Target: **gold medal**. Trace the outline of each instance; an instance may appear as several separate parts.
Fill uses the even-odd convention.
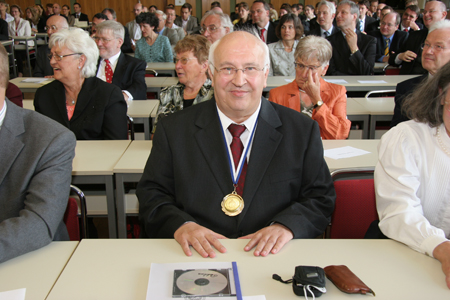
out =
[[[234,191],[230,194],[226,195],[223,199],[221,203],[222,209],[226,215],[230,216],[234,216],[239,215],[242,211],[244,207],[244,202],[243,198]]]

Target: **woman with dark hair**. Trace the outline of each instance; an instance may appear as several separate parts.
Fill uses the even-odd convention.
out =
[[[69,26],[74,26],[75,20],[75,16],[71,14],[70,13],[70,7],[67,5],[63,5],[61,11],[61,15],[63,15],[67,18]]]
[[[446,284],[450,289],[450,181],[450,63],[446,63],[430,80],[423,81],[405,100],[403,107],[410,120],[399,124],[384,134],[380,142],[378,152],[379,160],[375,170],[375,182],[377,209],[380,220],[379,227],[383,234],[404,244],[419,252],[426,254],[439,260],[446,277]]]
[[[279,41],[268,45],[271,65],[270,67],[269,76],[295,76],[294,53],[298,43],[298,41],[303,35],[303,29],[300,19],[294,14],[285,14],[280,20],[275,30],[276,34],[279,39]]]
[[[142,13],[136,17],[136,23],[138,23],[141,29],[142,33],[142,38],[136,42],[135,57],[139,59],[145,60],[147,62],[173,62],[173,56],[171,46],[168,37],[161,35],[157,34],[154,30],[158,27],[159,23],[159,19],[155,14],[151,13]]]
[[[31,7],[27,7],[25,12],[26,14],[26,20],[28,20],[30,24],[32,32],[34,33],[43,32],[41,33],[46,32],[45,29],[46,23],[45,19],[40,17],[38,10],[34,7],[30,6]]]
[[[247,3],[246,2],[242,2],[238,4],[238,12],[239,18],[233,21],[233,26],[234,24],[236,29],[237,28],[245,24],[251,24],[252,22],[251,18],[250,9]]]
[[[293,13],[292,9],[290,5],[286,3],[284,3],[280,8],[279,16],[280,18],[285,15],[288,14]]]

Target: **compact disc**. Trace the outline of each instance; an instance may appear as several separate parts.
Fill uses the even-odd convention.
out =
[[[211,295],[220,293],[224,293],[223,289],[226,289],[225,293],[229,293],[227,288],[228,284],[228,280],[225,275],[217,271],[204,269],[206,270],[190,270],[186,271],[179,275],[176,279],[176,287],[184,293],[192,295],[196,295],[201,296]]]

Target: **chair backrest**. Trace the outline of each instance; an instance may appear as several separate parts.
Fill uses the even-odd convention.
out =
[[[75,186],[71,185],[71,195],[73,194],[77,196],[78,200],[77,199],[73,197],[69,197],[69,199],[65,214],[63,219],[68,231],[70,240],[73,241],[79,241],[87,236],[86,219],[87,212],[86,205],[86,199],[84,193],[80,189]],[[78,209],[78,202],[79,200],[80,206],[80,215]],[[80,223],[79,216],[81,219],[81,227]]]
[[[329,231],[329,238],[342,239],[362,239],[370,225],[373,221],[378,219],[376,208],[373,174],[373,168],[368,169],[344,169],[332,172],[336,194],[336,202],[335,209],[332,215],[331,223],[331,227]],[[371,178],[357,178],[357,176],[369,174]],[[338,176],[340,179],[336,180]]]

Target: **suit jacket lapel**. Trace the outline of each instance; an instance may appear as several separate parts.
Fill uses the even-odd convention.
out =
[[[245,206],[243,212],[238,217],[238,224],[241,223],[252,202],[260,184],[265,175],[275,153],[282,139],[283,135],[278,132],[276,128],[282,125],[281,121],[272,105],[264,98],[262,98],[261,107],[256,130],[253,142],[248,165],[243,194],[244,204]]]
[[[83,84],[80,92],[78,96],[77,101],[72,119],[71,118],[70,123],[74,122],[77,118],[81,116],[83,112],[91,100],[92,95],[96,94],[95,91],[95,80],[97,80],[97,77],[92,77],[90,78],[86,78]]]
[[[203,110],[199,117],[197,119],[195,123],[199,128],[199,131],[195,134],[195,138],[205,158],[205,161],[209,164],[210,171],[218,183],[224,196],[232,192],[233,190],[233,185],[228,163],[225,145],[223,139],[222,130],[216,107],[215,100],[211,98],[206,105],[208,105],[208,109]]]
[[[119,56],[117,64],[113,74],[112,83],[113,84],[120,87],[126,67],[126,61],[125,54],[124,54],[121,52]]]
[[[54,87],[55,91],[47,96],[52,97],[52,101],[55,106],[63,117],[65,123],[64,125],[68,128],[70,128],[70,124],[68,118],[66,104],[65,88],[61,82],[57,81],[59,83],[54,85]]]
[[[25,132],[23,121],[22,111],[13,103],[7,100],[7,109],[5,118],[0,133],[0,186],[1,186],[12,165],[24,146],[23,142],[17,137]]]

